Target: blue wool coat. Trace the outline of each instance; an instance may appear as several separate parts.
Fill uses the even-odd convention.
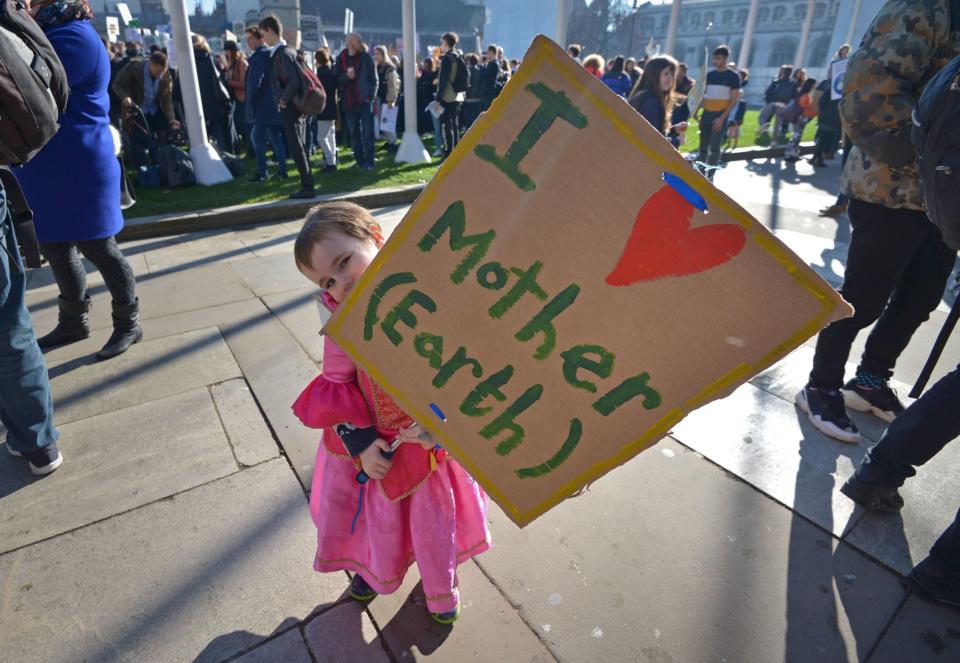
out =
[[[88,20],[78,20],[49,29],[46,34],[64,66],[70,87],[70,96],[67,108],[60,118],[61,128],[45,147],[27,164],[14,170],[33,212],[38,240],[48,242],[93,240],[114,236],[122,229],[124,222],[120,208],[120,170],[109,125],[109,97],[110,63],[102,41]]]

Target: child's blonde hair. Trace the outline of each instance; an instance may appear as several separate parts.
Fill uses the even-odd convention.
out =
[[[380,227],[366,208],[351,202],[340,201],[320,204],[312,208],[307,214],[294,246],[294,258],[299,269],[311,268],[311,253],[315,245],[327,239],[332,233],[337,232],[362,240],[379,241],[382,237]]]

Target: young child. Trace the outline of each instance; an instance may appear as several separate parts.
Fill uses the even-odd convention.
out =
[[[358,601],[368,601],[380,593],[393,593],[401,584],[408,567],[416,560],[432,617],[441,624],[452,624],[461,614],[456,566],[490,548],[490,536],[486,522],[486,497],[480,486],[418,425],[329,338],[325,336],[322,375],[313,380],[293,405],[294,412],[306,426],[323,429],[310,496],[310,511],[318,530],[318,548],[313,567],[320,572],[347,570],[354,573],[349,594]],[[303,275],[321,288],[320,299],[332,312],[348,295],[385,241],[378,226],[367,210],[348,201],[317,205],[307,215],[294,247],[296,265]]]

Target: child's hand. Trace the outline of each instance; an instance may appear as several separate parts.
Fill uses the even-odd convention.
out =
[[[404,443],[413,443],[420,444],[424,449],[428,450],[432,449],[436,446],[436,442],[430,433],[424,429],[418,424],[415,423],[408,428],[400,430],[398,435]]]
[[[381,455],[380,451],[391,452],[390,444],[378,437],[370,446],[359,454],[359,458],[364,471],[371,479],[382,480],[392,465],[392,459],[385,458]]]

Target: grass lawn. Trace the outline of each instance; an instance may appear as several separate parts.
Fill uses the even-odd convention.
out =
[[[245,178],[254,172],[255,164],[254,160],[245,160],[247,174],[226,183],[209,187],[199,186],[175,190],[156,188],[137,188],[137,204],[125,213],[128,218],[183,212],[235,205],[259,203],[285,199],[299,188],[299,179],[292,161],[288,163],[289,180],[281,180],[273,178],[265,183],[248,183]],[[339,170],[329,173],[320,171],[322,156],[314,156],[314,177],[321,194],[348,192],[366,189],[428,182],[439,167],[439,159],[427,164],[398,164],[380,143],[377,153],[377,167],[375,171],[348,170],[355,163],[350,149],[341,146],[339,150]],[[759,111],[747,111],[737,147],[747,147],[755,145]],[[699,126],[692,120],[686,133],[687,141],[681,148],[682,153],[697,151],[699,144]],[[815,123],[810,123],[804,133],[804,140],[812,140],[816,129]],[[432,152],[434,139],[424,136],[425,147]],[[270,173],[276,173],[276,167],[270,167]]]
[[[289,179],[285,180],[273,178],[264,183],[249,183],[246,178],[255,172],[255,160],[245,160],[247,174],[229,182],[212,186],[196,186],[175,190],[160,188],[136,188],[134,176],[130,176],[137,193],[137,203],[124,214],[129,218],[192,211],[233,205],[258,203],[284,199],[299,189],[299,178],[292,161],[288,162]],[[352,151],[341,146],[338,151],[338,171],[322,172],[323,159],[321,153],[312,159],[314,177],[319,193],[326,194],[426,182],[432,178],[439,166],[439,159],[427,164],[411,164],[395,163],[394,154],[386,152],[381,143],[377,149],[376,171],[348,170],[354,163]],[[432,152],[433,139],[424,137],[425,146]],[[267,170],[274,174],[277,168],[271,165]]]
[[[737,147],[748,147],[757,145],[755,140],[759,124],[758,120],[759,110],[749,110],[745,113],[744,122],[741,128],[741,135],[738,142]],[[691,119],[690,125],[686,133],[686,143],[680,147],[680,152],[695,152],[699,146],[699,125]],[[816,121],[812,121],[805,129],[802,141],[813,141],[816,130]]]

